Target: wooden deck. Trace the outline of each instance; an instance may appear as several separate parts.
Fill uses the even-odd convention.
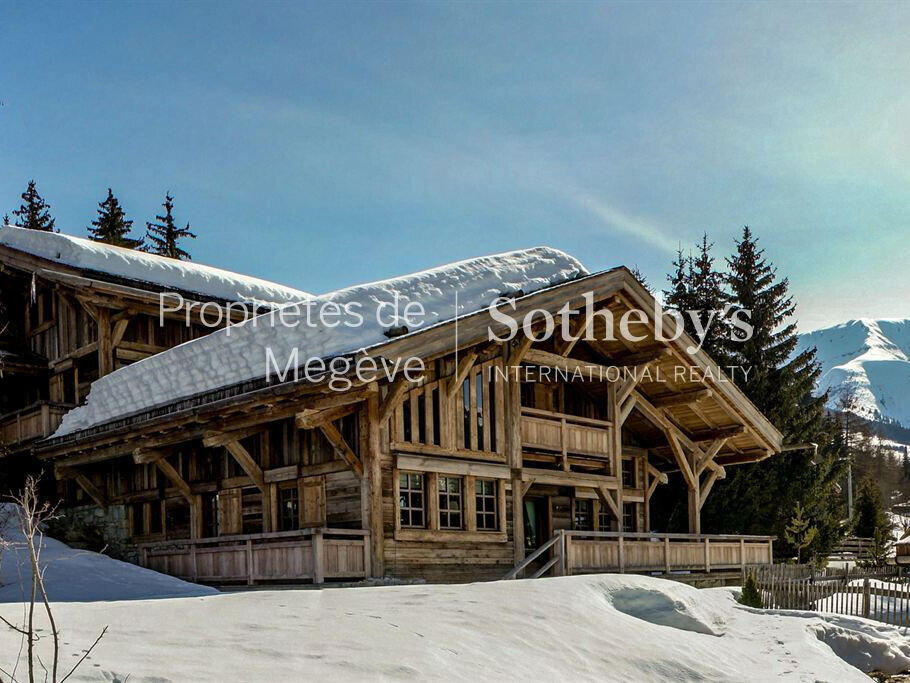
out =
[[[370,576],[370,548],[368,531],[353,529],[327,529],[318,528],[295,531],[167,541],[139,544],[141,566],[190,581],[213,584],[253,584],[261,582],[284,581],[309,582],[320,584],[329,579],[363,579]]]
[[[546,543],[531,554],[504,578],[538,577],[552,571],[556,575],[616,572],[646,573],[659,572],[707,572],[732,569],[742,572],[747,565],[772,564],[773,536],[669,534],[571,531],[560,530]]]
[[[8,447],[13,448],[32,441],[49,436],[58,428],[64,414],[73,407],[68,404],[43,401],[6,415],[0,416],[0,442]]]

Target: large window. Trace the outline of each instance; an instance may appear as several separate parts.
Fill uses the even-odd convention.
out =
[[[495,480],[487,479],[477,479],[475,483],[476,523],[477,530],[486,531],[494,531],[499,529],[497,483]]]
[[[617,521],[612,512],[605,504],[601,503],[598,515],[598,531],[618,531],[618,526]]]
[[[463,525],[462,486],[462,477],[438,476],[439,486],[439,529],[461,529]]]
[[[402,473],[399,476],[399,494],[400,526],[404,528],[424,528],[426,524],[424,474]]]
[[[573,510],[573,529],[578,530],[589,531],[593,530],[593,516],[592,512],[593,506],[592,501],[588,499],[575,499]]]

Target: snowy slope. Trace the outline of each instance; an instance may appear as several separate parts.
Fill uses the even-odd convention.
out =
[[[387,341],[387,328],[378,317],[391,315],[391,309],[378,307],[396,305],[400,314],[408,303],[421,303],[425,313],[412,331],[483,309],[504,292],[533,292],[587,274],[583,266],[575,259],[555,249],[540,247],[468,260],[401,277],[335,291],[313,298],[311,321],[307,321],[302,310],[293,327],[276,315],[268,314],[181,345],[121,369],[94,382],[85,405],[68,412],[55,436],[60,436],[203,392],[266,376],[266,349],[270,349],[282,370],[294,349],[298,349],[301,365],[311,358],[329,358],[354,352]],[[342,307],[356,306],[363,323],[347,326],[357,321],[350,315],[335,319],[331,327],[319,323],[318,313],[327,301]]]
[[[818,388],[819,392],[831,389],[830,407],[837,407],[837,397],[840,392],[849,389],[855,390],[858,401],[857,413],[866,418],[875,420],[894,419],[910,427],[910,320],[882,320],[860,319],[801,335],[798,350],[816,346],[823,371]]]
[[[60,233],[52,233],[9,226],[0,226],[0,245],[69,266],[200,295],[216,300],[233,301],[252,301],[274,304],[300,301],[310,298],[310,294],[290,287],[196,263],[176,260],[101,243]]]
[[[74,549],[54,539],[45,537],[41,548],[40,562],[45,571],[45,580],[50,598],[55,601],[143,600],[151,598],[199,596],[217,594],[214,589],[190,583],[127,563],[93,552]],[[29,558],[22,535],[17,526],[15,509],[9,504],[1,504],[0,509],[0,539],[11,544],[0,551],[0,603],[20,603],[29,585],[31,573]]]
[[[55,605],[55,616],[63,631],[63,662],[72,662],[107,624],[109,631],[74,679],[84,681],[264,681],[460,680],[515,681],[826,681],[842,683],[870,681],[859,669],[896,672],[910,667],[910,641],[895,628],[859,619],[795,612],[761,612],[736,605],[731,589],[698,590],[675,582],[640,576],[603,575],[464,585],[432,585],[253,592],[184,599]],[[0,630],[0,667],[10,668],[20,641],[14,632]],[[19,606],[0,605],[0,614],[9,619],[22,618]],[[37,647],[46,662],[51,638],[42,638]]]

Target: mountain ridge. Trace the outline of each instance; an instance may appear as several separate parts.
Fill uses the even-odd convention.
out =
[[[829,390],[828,408],[839,408],[841,397],[853,392],[855,399],[853,412],[869,420],[890,422],[894,421],[910,427],[910,319],[899,318],[887,319],[860,318],[799,335],[796,353],[812,347],[817,349],[822,371],[816,390],[818,394]]]

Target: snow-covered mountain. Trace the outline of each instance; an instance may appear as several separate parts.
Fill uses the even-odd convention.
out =
[[[829,406],[836,409],[839,395],[849,388],[854,390],[857,404],[854,412],[871,420],[895,420],[910,428],[910,319],[859,319],[800,335],[798,350],[816,346],[823,371],[818,388],[819,392],[830,389],[831,400]]]

